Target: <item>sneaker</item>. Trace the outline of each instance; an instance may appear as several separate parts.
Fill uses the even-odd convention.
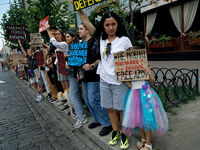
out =
[[[77,115],[75,117],[71,117],[75,120],[78,120],[78,116]],[[83,114],[84,117],[86,117],[86,114]]]
[[[36,100],[38,102],[42,101],[43,99],[43,98],[40,94]]]
[[[60,106],[65,104],[65,102],[61,102],[57,103],[57,106]]]
[[[89,129],[93,129],[99,126],[101,126],[101,124],[99,123],[92,122],[88,127]]]
[[[126,135],[122,133],[121,137],[121,141],[120,148],[123,149],[128,149],[130,145],[129,143],[129,139],[128,136],[124,136]]]
[[[88,120],[85,118],[84,119],[80,120],[82,119],[78,119],[74,125],[73,127],[77,129],[78,128],[80,128],[83,124],[87,123]]]
[[[46,99],[52,99],[52,97],[51,93],[48,93],[47,97],[46,95]]]
[[[36,97],[35,101],[39,101],[39,96],[37,96],[37,99]]]
[[[111,124],[110,126],[104,127],[102,129],[99,133],[100,136],[106,136],[107,135],[113,130]]]
[[[54,103],[59,100],[55,100],[51,99],[49,101],[50,103]]]
[[[68,105],[66,106],[61,110],[64,111],[65,111],[69,109],[69,106]]]
[[[120,137],[120,132],[114,131],[113,130],[112,136],[109,141],[109,144],[112,146],[117,144],[117,141]]]

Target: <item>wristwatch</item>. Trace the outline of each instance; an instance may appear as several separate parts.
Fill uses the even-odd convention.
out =
[[[95,69],[94,65],[92,64],[91,66],[92,70]]]

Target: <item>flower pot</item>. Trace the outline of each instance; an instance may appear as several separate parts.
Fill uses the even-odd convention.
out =
[[[200,36],[197,36],[195,39],[191,37],[188,37],[188,41],[189,45],[196,44],[200,44]]]
[[[160,48],[171,47],[175,47],[175,40],[173,39],[165,43],[159,44],[160,43],[155,44],[153,43],[149,45],[149,48],[154,49]]]

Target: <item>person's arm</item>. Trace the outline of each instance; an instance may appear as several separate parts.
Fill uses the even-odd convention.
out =
[[[83,65],[83,69],[86,71],[95,70],[93,69],[97,68],[99,61],[100,60],[96,60],[95,62],[91,64],[87,64]]]
[[[30,43],[30,51],[31,57],[33,52],[32,44],[32,40]]]
[[[43,40],[41,40],[42,42],[43,47],[47,48],[48,52],[50,49],[50,47],[49,46],[45,44]]]
[[[78,10],[80,11],[77,11],[79,15],[79,16],[81,19],[83,23],[86,27],[88,31],[89,31],[92,36],[93,34],[96,30],[96,29],[91,23],[89,19],[86,14],[85,14],[83,10]],[[73,3],[74,5],[73,1],[74,0],[69,0]]]
[[[152,84],[154,83],[154,79],[151,74],[151,70],[150,67],[148,67],[145,69],[145,73],[149,75],[149,83]]]
[[[131,86],[131,81],[124,81],[125,85],[126,84],[130,89],[132,85]]]
[[[40,80],[41,72],[41,68],[42,67],[38,66],[39,71],[38,76],[38,80]]]
[[[48,34],[50,39],[53,37],[53,36],[50,30],[50,25],[48,23],[46,26],[46,30]]]
[[[27,54],[23,46],[22,45],[20,40],[18,38],[18,42],[22,51],[22,54],[26,56],[27,56]]]

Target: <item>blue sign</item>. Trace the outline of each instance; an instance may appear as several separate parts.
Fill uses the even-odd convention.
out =
[[[80,42],[82,43],[78,43],[72,44],[70,46],[70,51],[68,61],[68,65],[71,66],[81,66],[85,64],[86,62],[87,64],[87,49],[88,47],[87,42]]]

